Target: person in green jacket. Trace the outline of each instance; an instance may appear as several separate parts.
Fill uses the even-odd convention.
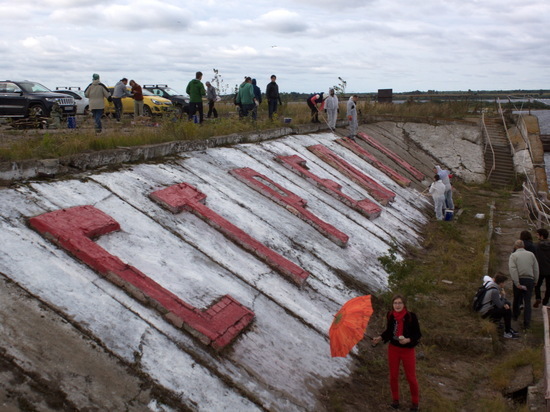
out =
[[[196,77],[187,84],[186,92],[190,97],[189,111],[188,115],[188,119],[191,120],[198,110],[199,114],[199,123],[203,123],[203,104],[202,99],[206,94],[204,85],[201,81],[203,73],[199,71],[200,72],[196,72]]]
[[[255,107],[255,97],[251,77],[246,77],[245,81],[240,85],[238,93],[236,100],[236,104],[240,106],[240,109],[239,113],[240,117],[246,117],[249,113],[253,114],[253,110]]]

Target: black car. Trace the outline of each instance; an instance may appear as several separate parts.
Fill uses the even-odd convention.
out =
[[[68,95],[55,93],[39,83],[31,81],[0,81],[0,117],[22,118],[31,117],[49,117],[53,107],[56,102],[64,115],[72,116],[76,114],[76,107],[74,98]]]
[[[164,84],[160,84],[158,85],[144,85],[142,89],[145,89],[156,95],[170,100],[180,115],[182,112],[187,113],[189,112],[189,97],[180,94],[173,89]]]

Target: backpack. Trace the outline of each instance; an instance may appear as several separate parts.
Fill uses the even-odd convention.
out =
[[[485,282],[481,287],[479,287],[474,297],[473,301],[473,305],[472,307],[475,312],[479,312],[482,309],[485,296],[487,292],[488,291],[492,289],[497,289],[497,288],[493,286],[489,288],[486,287],[489,282]]]

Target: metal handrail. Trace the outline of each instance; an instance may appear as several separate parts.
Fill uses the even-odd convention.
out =
[[[526,178],[526,182],[523,183],[523,194],[527,209],[531,206],[531,210],[537,221],[534,225],[539,226],[544,222],[548,225],[550,221],[550,207],[542,201],[538,196],[536,185],[530,178],[524,169],[524,174]],[[516,151],[511,141],[506,124],[500,103],[500,99],[497,98],[498,107],[503,123],[508,141],[510,145],[512,154],[514,155]],[[528,145],[529,150],[528,151],[532,161],[533,158],[531,149],[530,151],[530,145]],[[514,165],[514,173],[517,175],[516,169]],[[523,133],[522,134],[522,138],[524,138]]]
[[[482,112],[481,123],[484,133],[485,131],[486,140],[487,138],[486,143],[488,142],[492,155],[492,166],[490,170],[486,179],[487,182],[491,176],[492,172],[495,170],[496,164],[495,152],[494,151],[490,137],[490,136],[486,127],[485,120],[485,116],[484,112]]]
[[[537,219],[534,223],[528,215],[528,217],[535,227],[550,226],[550,207],[546,204],[538,197],[533,189],[532,185],[528,185],[525,183],[523,183],[523,192],[525,204],[526,209]]]

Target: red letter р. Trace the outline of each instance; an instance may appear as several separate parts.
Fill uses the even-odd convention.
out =
[[[368,191],[369,194],[376,200],[385,206],[390,202],[395,200],[395,193],[389,190],[356,168],[325,146],[319,144],[306,147],[308,150],[315,154],[321,159],[336,169],[356,183]]]
[[[249,235],[203,204],[207,196],[190,184],[185,183],[181,183],[151,193],[149,197],[173,213],[178,213],[182,211],[190,211],[213,227],[221,231],[224,235],[255,255],[271,267],[286,276],[295,283],[301,286],[310,274],[292,262],[277,253]]]
[[[360,132],[357,136],[375,148],[383,153],[397,164],[404,168],[416,178],[421,182],[424,178],[424,174],[415,168],[400,157],[395,153],[383,145],[372,137],[364,133]]]
[[[92,206],[78,206],[46,213],[29,219],[30,226],[114,283],[124,289],[128,294],[142,302],[152,306],[160,312],[177,327],[185,329],[206,345],[210,345],[217,350],[222,349],[231,342],[254,319],[254,313],[227,294],[206,310],[200,310],[185,302],[135,268],[123,262],[117,257],[112,255],[92,240],[98,237],[120,229],[119,224],[111,217]]]
[[[378,205],[368,199],[355,200],[341,191],[342,188],[340,184],[329,179],[323,179],[311,172],[306,165],[306,160],[296,155],[289,156],[278,156],[274,159],[290,170],[304,178],[325,192],[352,208],[370,219],[374,219],[380,215],[381,209]]]
[[[385,164],[364,148],[354,141],[347,137],[346,137],[335,140],[337,143],[347,148],[354,153],[384,173],[392,179],[402,187],[407,187],[411,185],[411,180],[405,177],[390,167]]]
[[[306,209],[307,201],[276,183],[265,176],[250,168],[230,169],[229,173],[253,189],[269,198],[309,224],[332,241],[342,247],[346,246],[349,239],[347,235],[336,228],[320,219],[314,214],[310,212]]]

